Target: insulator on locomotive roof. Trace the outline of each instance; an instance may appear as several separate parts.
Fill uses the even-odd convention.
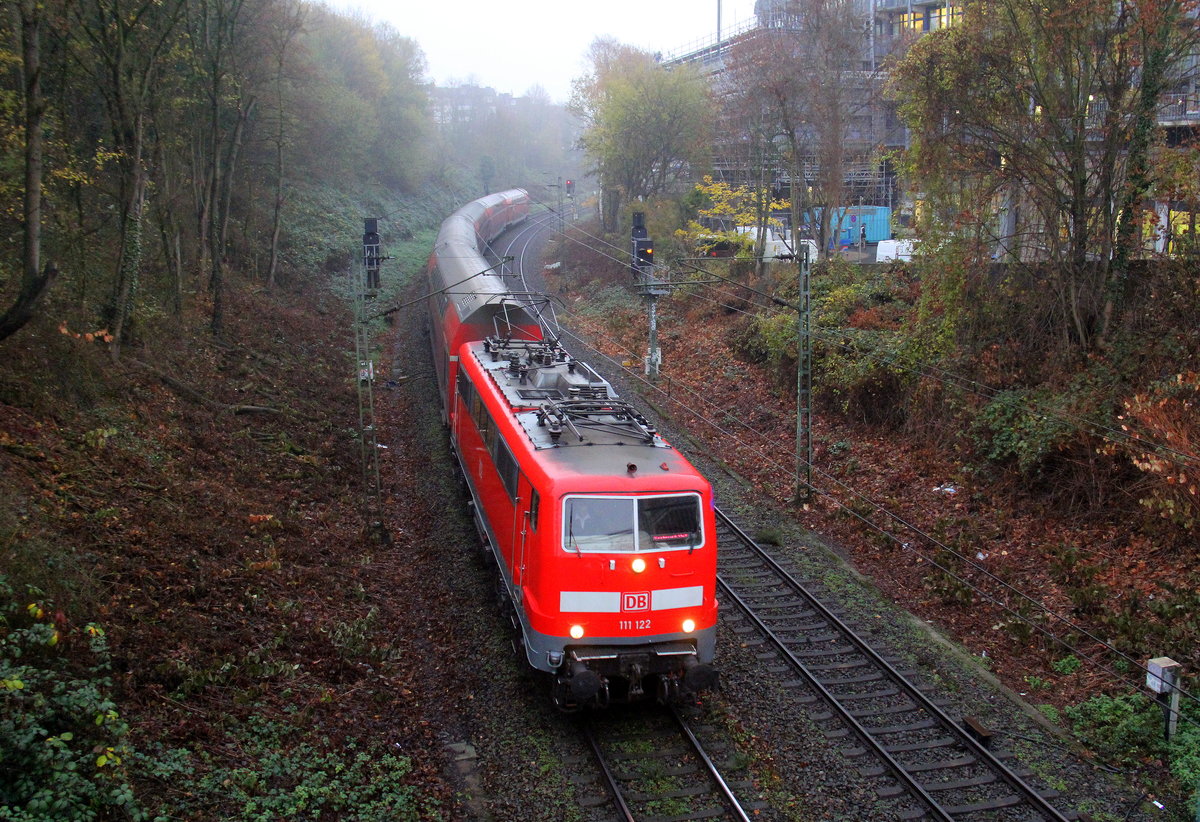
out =
[[[566,360],[569,373],[574,374],[576,367],[576,361],[568,356]]]

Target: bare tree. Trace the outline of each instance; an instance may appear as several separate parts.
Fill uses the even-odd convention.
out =
[[[146,158],[146,125],[150,97],[155,93],[157,73],[164,64],[161,56],[171,43],[175,26],[186,0],[88,0],[73,4],[78,62],[92,77],[105,102],[112,140],[111,155],[117,169],[120,245],[118,262],[108,310],[113,340],[111,351],[113,358],[118,358],[137,289],[143,251],[143,215],[148,177]]]
[[[201,243],[209,264],[209,287],[213,302],[210,327],[214,335],[222,334],[224,321],[224,269],[230,194],[234,172],[246,123],[257,105],[254,90],[247,88],[233,72],[235,46],[239,19],[247,0],[200,0],[189,6],[188,34],[199,73],[203,79],[206,116],[202,137],[197,143],[203,147],[202,175],[205,207],[202,212]],[[230,112],[227,102],[231,97],[234,102],[232,113],[233,125],[228,124]]]
[[[767,24],[730,49],[726,121],[742,123],[730,132],[753,144],[781,146],[787,159],[794,224],[798,221],[816,225],[818,242],[823,248],[831,235],[830,217],[844,204],[846,169],[852,118],[870,103],[876,77],[860,67],[865,44],[860,20],[850,0],[789,0],[776,4]]]
[[[286,70],[290,46],[303,27],[306,7],[298,3],[284,2],[278,4],[268,26],[270,45],[273,53],[274,69],[273,81],[275,96],[275,128],[272,136],[275,164],[275,192],[272,215],[269,261],[266,279],[269,288],[275,287],[279,262],[282,220],[287,188],[285,157],[290,121],[286,95]]]
[[[978,6],[968,5],[962,25],[931,34],[917,42],[893,72],[893,90],[914,139],[909,155],[918,183],[948,223],[968,228],[993,222],[991,211],[978,197],[972,209],[962,208],[959,193],[974,190],[1005,197],[1010,214],[1020,209],[1021,217],[1003,224],[999,241],[1015,261],[1042,262],[1057,291],[1064,337],[1084,352],[1104,342],[1107,324],[1121,293],[1131,250],[1138,245],[1144,200],[1153,182],[1149,159],[1159,100],[1169,78],[1179,77],[1181,56],[1196,43],[1196,21],[1174,0],[1138,0],[1116,4],[1103,0],[1044,3],[1027,0],[995,0]]]
[[[40,32],[44,5],[36,0],[20,0],[15,9],[21,33],[24,92],[24,132],[25,136],[23,209],[24,231],[23,271],[20,289],[13,304],[0,317],[0,340],[6,339],[25,325],[32,317],[38,304],[52,284],[57,274],[57,268],[49,262],[43,270],[40,263],[42,206],[41,193],[43,169],[43,120],[46,108],[41,89]]]

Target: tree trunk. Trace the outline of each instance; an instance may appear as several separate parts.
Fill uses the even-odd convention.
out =
[[[207,176],[208,232],[209,268],[210,273],[209,290],[212,295],[212,316],[210,322],[210,332],[219,338],[223,331],[224,296],[223,251],[220,241],[222,230],[222,222],[219,212],[221,196],[220,106],[221,71],[214,67],[210,81],[209,109],[210,107],[208,143],[209,150]]]
[[[617,232],[619,225],[619,217],[621,205],[621,197],[619,191],[614,187],[603,187],[601,191],[602,215],[602,226],[605,231],[610,233]]]
[[[275,288],[279,259],[279,244],[281,232],[282,214],[285,196],[286,184],[284,162],[285,119],[283,108],[282,75],[282,57],[280,57],[276,77],[276,97],[277,127],[275,137],[275,192],[268,266],[266,276],[266,283],[269,290]]]
[[[223,171],[220,176],[221,180],[219,247],[220,256],[224,257],[228,239],[228,229],[230,218],[232,194],[236,169],[241,153],[246,124],[257,106],[257,101],[252,99],[244,108],[239,107],[238,116],[228,149]]]
[[[191,163],[191,177],[192,193],[196,218],[196,240],[195,259],[198,282],[211,257],[209,226],[211,218],[211,211],[209,193],[211,168],[204,156],[201,137],[197,136],[192,140]]]
[[[1178,4],[1173,0],[1168,0],[1160,18],[1145,36],[1137,104],[1134,114],[1134,124],[1128,151],[1128,170],[1121,206],[1114,251],[1097,338],[1098,346],[1103,347],[1107,342],[1114,313],[1120,309],[1126,295],[1130,256],[1133,248],[1140,238],[1141,206],[1152,182],[1149,164],[1152,137],[1157,126],[1157,106],[1166,83],[1169,43],[1178,13]]]
[[[52,284],[58,272],[52,262],[40,271],[41,188],[43,172],[43,144],[42,127],[45,105],[41,90],[40,45],[41,12],[37,0],[22,0],[18,9],[23,52],[25,136],[23,213],[25,225],[22,284],[14,303],[0,317],[0,340],[4,340],[20,329],[31,319],[38,304]]]
[[[161,140],[155,140],[155,160],[158,173],[160,196],[155,199],[155,209],[164,259],[172,280],[172,311],[176,317],[182,313],[183,303],[183,269],[181,247],[181,231],[174,211],[175,203],[176,180],[171,172],[171,166]]]
[[[126,150],[129,155],[123,160],[127,168],[122,171],[122,177],[128,187],[122,209],[120,224],[120,249],[116,284],[113,293],[111,310],[113,343],[110,352],[114,360],[119,358],[124,335],[128,332],[128,322],[137,291],[143,252],[143,221],[145,182],[145,173],[141,157],[142,149],[141,127],[140,122],[136,127]]]

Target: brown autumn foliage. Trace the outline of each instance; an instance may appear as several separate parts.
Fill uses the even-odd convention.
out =
[[[1200,576],[1193,568],[1199,433],[1195,372],[1186,371],[1123,401],[1130,438],[1078,430],[1046,458],[1041,479],[1024,476],[1013,464],[989,464],[961,431],[953,435],[947,384],[934,370],[913,382],[882,366],[854,389],[822,393],[818,363],[812,482],[817,491],[800,511],[801,520],[828,539],[891,597],[981,655],[1012,688],[1028,692],[1027,676],[1048,684],[1030,698],[1063,706],[1105,689],[1137,687],[1142,679],[1112,649],[1136,663],[1165,653],[1200,665],[1200,625],[1185,617],[1200,596]],[[793,490],[795,429],[794,358],[787,367],[746,361],[736,343],[750,308],[730,294],[693,289],[658,303],[659,334],[665,370],[651,396],[684,424],[701,447],[719,457],[764,496],[789,505]],[[1072,376],[1061,360],[1032,363],[1017,351],[1040,343],[1015,337],[984,346],[970,366],[974,381],[1003,386],[1027,385],[1033,375],[1068,383]],[[850,309],[847,324],[857,329],[891,331],[912,326],[917,282],[897,268],[891,299]],[[599,350],[616,360],[636,362],[645,345],[644,322],[627,313],[599,318],[576,315],[592,329]],[[1180,350],[1198,352],[1195,332],[1179,327],[1180,343],[1163,348],[1147,343],[1138,357],[1155,359],[1154,371],[1178,367]],[[1086,663],[1078,673],[1060,674],[1051,664],[1073,654]],[[1134,329],[1127,346],[1158,333],[1158,327]]]

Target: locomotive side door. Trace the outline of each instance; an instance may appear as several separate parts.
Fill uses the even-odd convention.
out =
[[[528,546],[535,538],[534,533],[537,521],[538,495],[524,475],[520,473],[518,481],[518,492],[514,513],[514,523],[513,543],[515,547],[512,570],[513,582],[518,598],[524,584]]]

